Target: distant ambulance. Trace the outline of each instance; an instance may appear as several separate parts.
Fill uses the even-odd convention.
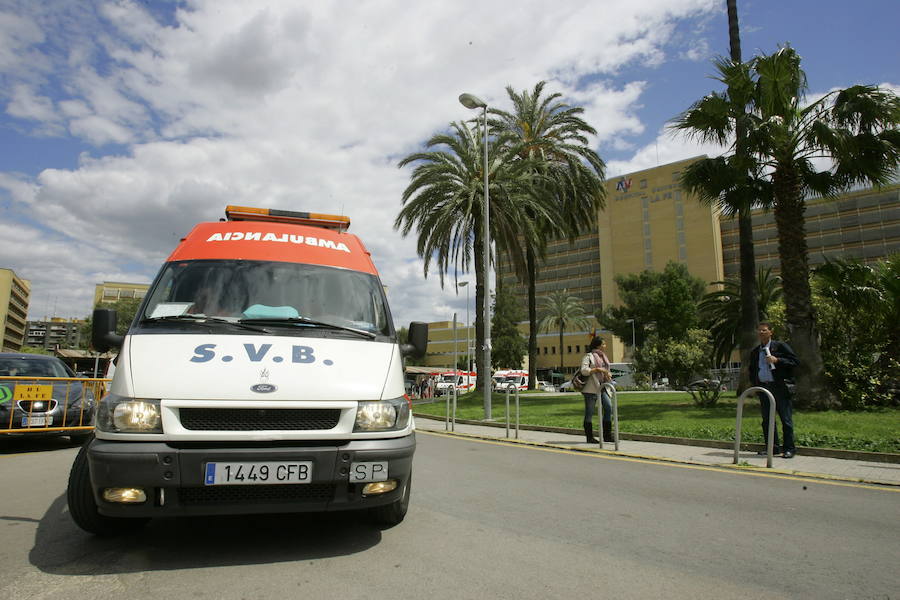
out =
[[[107,395],[98,404],[95,437],[78,453],[71,471],[67,493],[69,512],[77,525],[96,535],[128,531],[155,517],[350,510],[367,510],[378,523],[395,524],[403,520],[409,503],[415,435],[408,397],[404,393],[403,354],[424,354],[428,326],[414,321],[409,328],[410,345],[399,345],[382,285],[368,251],[357,237],[346,232],[350,221],[346,217],[229,206],[224,221],[197,224],[165,261],[124,338],[115,335],[116,311],[98,308],[93,315],[93,345],[98,350],[118,349],[117,367]]]
[[[441,373],[437,378],[436,391],[436,395],[443,395],[452,393],[454,386],[459,394],[463,394],[475,389],[477,375],[475,372],[455,371]]]
[[[494,383],[494,389],[499,391],[512,390],[518,389],[523,391],[528,389],[528,372],[521,370],[498,370],[492,376]]]

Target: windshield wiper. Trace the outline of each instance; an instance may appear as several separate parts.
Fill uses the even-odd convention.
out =
[[[258,323],[266,325],[275,325],[273,326],[296,324],[317,327],[321,327],[350,332],[364,336],[370,339],[374,339],[376,334],[366,330],[338,325],[305,317],[285,317],[281,318],[269,318],[247,319],[241,319],[240,323]]]
[[[225,324],[247,330],[263,333],[271,333],[263,328],[247,324],[241,321],[233,321],[219,317],[213,317],[200,314],[182,314],[180,315],[171,315],[156,317],[145,317],[139,323],[170,322],[186,321],[200,323]]]

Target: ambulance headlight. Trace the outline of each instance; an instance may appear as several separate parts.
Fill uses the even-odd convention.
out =
[[[116,433],[162,433],[160,406],[160,399],[144,399],[125,397],[114,394],[109,394],[100,401],[95,425],[100,431]]]
[[[354,431],[375,431],[402,430],[408,426],[410,414],[409,401],[404,397],[382,401],[367,401],[359,402],[358,406]]]

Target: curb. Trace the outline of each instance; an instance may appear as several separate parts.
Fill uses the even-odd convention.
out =
[[[802,450],[802,455],[881,463],[900,464],[900,454],[858,451],[798,446],[798,450]],[[727,441],[660,436],[619,432],[619,439],[626,440],[734,450],[734,444]],[[582,430],[570,428],[528,425],[519,424],[520,430],[527,430],[576,435],[583,435]],[[506,428],[505,422],[489,422],[476,420],[456,419],[457,423],[499,428]],[[741,450],[746,451],[765,450],[765,445],[757,443],[741,443]],[[413,417],[439,421],[444,421],[445,417],[413,412]]]
[[[900,483],[873,479],[854,478],[835,475],[803,472],[748,465],[738,465],[727,463],[707,463],[675,458],[633,453],[589,447],[575,447],[521,439],[490,437],[489,435],[424,429],[420,432],[441,436],[467,438],[504,444],[528,446],[540,448],[549,448],[568,452],[599,455],[638,460],[645,460],[726,471],[730,471],[768,475],[786,476],[832,482],[872,485],[892,488],[900,488]],[[458,424],[463,422],[458,419]]]

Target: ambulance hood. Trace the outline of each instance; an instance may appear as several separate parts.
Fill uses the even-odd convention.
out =
[[[119,363],[119,371],[127,364],[126,373],[118,373],[112,391],[137,397],[172,399],[349,400],[382,399],[383,394],[394,397],[403,395],[401,376],[398,390],[387,390],[388,375],[401,364],[397,344],[345,338],[333,339],[263,335],[259,336],[229,335],[141,334],[128,336]]]

